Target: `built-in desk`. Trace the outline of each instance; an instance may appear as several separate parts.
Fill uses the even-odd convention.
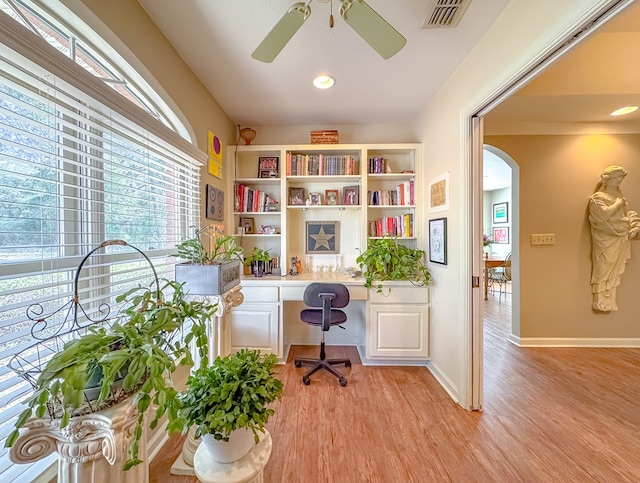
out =
[[[426,363],[429,355],[428,330],[428,288],[416,287],[408,282],[384,283],[392,289],[388,296],[384,296],[364,287],[364,278],[353,278],[345,275],[305,273],[299,275],[252,277],[244,277],[241,282],[244,300],[241,305],[232,309],[222,322],[220,338],[221,343],[220,352],[226,354],[247,347],[278,355],[281,360],[286,360],[289,347],[295,344],[319,344],[320,337],[316,328],[308,326],[299,320],[300,309],[304,308],[303,294],[309,282],[336,282],[344,284],[350,292],[351,302],[345,309],[348,319],[344,326],[346,330],[332,329],[327,334],[327,345],[356,345],[364,364],[403,364],[412,365]]]

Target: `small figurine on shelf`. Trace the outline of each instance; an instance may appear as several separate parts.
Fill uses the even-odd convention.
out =
[[[291,266],[290,275],[297,275],[301,273],[302,273],[302,263],[298,258],[294,256],[295,257],[291,257]]]

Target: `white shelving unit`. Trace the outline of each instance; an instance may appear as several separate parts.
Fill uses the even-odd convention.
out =
[[[412,232],[400,237],[413,247],[421,247],[419,235],[422,231],[420,209],[423,205],[419,188],[415,182],[419,175],[421,154],[421,144],[346,144],[324,145],[263,145],[233,146],[228,149],[228,158],[232,172],[228,184],[229,201],[225,205],[227,212],[225,216],[227,233],[236,233],[246,254],[256,246],[269,250],[272,256],[280,257],[280,263],[283,271],[290,269],[292,257],[309,261],[316,267],[328,263],[335,264],[335,254],[305,253],[306,222],[337,222],[339,227],[338,246],[342,265],[356,267],[355,260],[361,251],[366,249],[367,239],[379,237],[370,230],[370,222],[384,219],[390,228],[389,218],[410,216],[412,220]],[[310,175],[305,171],[301,174],[287,174],[287,161],[288,153],[312,159],[350,156],[356,162],[353,174]],[[277,211],[269,212],[239,208],[235,202],[237,185],[243,185],[254,191],[266,193],[277,202]],[[368,191],[391,192],[403,183],[413,183],[413,202],[407,200],[402,204],[371,204]],[[278,158],[277,178],[259,178],[259,161],[261,157]],[[369,159],[384,159],[385,171],[380,173],[369,173]],[[346,204],[345,191],[348,187],[357,188],[359,198],[356,204]],[[303,204],[293,204],[290,197],[292,190],[304,193]],[[338,191],[337,205],[326,204],[329,190]],[[306,205],[310,194],[318,194],[322,204]],[[238,228],[253,223],[254,233],[240,234]],[[273,229],[276,234],[264,233]]]

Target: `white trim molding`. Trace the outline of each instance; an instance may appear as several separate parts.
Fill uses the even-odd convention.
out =
[[[511,334],[508,339],[510,342],[520,347],[573,347],[596,348],[640,348],[640,338],[521,338]]]

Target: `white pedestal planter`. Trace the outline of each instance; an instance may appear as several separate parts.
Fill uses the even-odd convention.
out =
[[[207,434],[202,436],[202,445],[206,446],[207,451],[214,460],[220,463],[232,463],[242,458],[247,455],[254,445],[254,436],[252,431],[243,428],[232,432],[229,437],[229,441],[217,441],[212,434]]]
[[[200,481],[204,483],[263,483],[263,469],[269,460],[272,448],[272,439],[267,430],[264,434],[260,433],[260,441],[252,447],[248,454],[236,461],[231,463],[222,463],[215,461],[206,444],[201,444],[196,451],[194,458],[194,466],[195,474]]]
[[[60,428],[60,420],[51,420],[47,418],[33,419],[26,424],[24,430],[10,451],[10,458],[15,463],[31,463],[58,451],[58,483],[141,483],[148,482],[148,468],[146,438],[142,437],[139,442],[139,457],[143,462],[127,471],[122,470],[123,463],[127,460],[127,452],[138,414],[130,398],[115,406],[98,412],[72,418],[66,428]]]

